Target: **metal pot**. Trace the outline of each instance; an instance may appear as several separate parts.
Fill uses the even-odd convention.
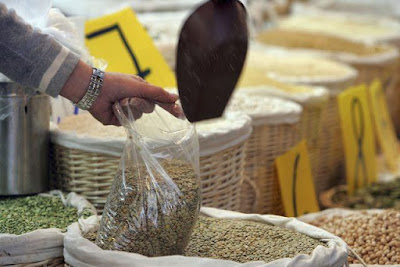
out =
[[[36,93],[29,97],[26,90],[22,87],[14,83],[0,83],[0,110],[2,114],[12,113],[5,119],[0,121],[0,195],[21,195],[34,194],[48,190],[48,157],[49,135],[50,107],[50,101],[48,96]]]

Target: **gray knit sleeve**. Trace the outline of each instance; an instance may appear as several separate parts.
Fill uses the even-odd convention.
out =
[[[0,72],[15,82],[25,86],[38,89],[40,91],[52,96],[57,96],[70,75],[76,66],[79,60],[78,56],[63,46],[50,36],[42,33],[39,29],[35,29],[28,25],[17,15],[13,9],[8,10],[4,4],[0,3]]]

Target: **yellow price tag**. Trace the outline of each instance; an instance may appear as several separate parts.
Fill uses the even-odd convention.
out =
[[[108,63],[108,70],[131,74],[136,74],[151,83],[163,87],[176,87],[175,75],[169,67],[161,54],[154,45],[152,40],[138,20],[135,14],[129,7],[118,12],[95,19],[87,21],[85,26],[86,44],[91,54],[95,57],[105,59]]]
[[[350,88],[339,95],[338,100],[339,113],[340,115],[346,162],[346,174],[349,194],[353,194],[355,190],[376,181],[377,177],[375,142],[374,134],[372,126],[372,120],[369,108],[367,87],[364,84],[359,86]]]
[[[390,117],[384,93],[382,89],[382,85],[379,80],[375,80],[370,87],[370,100],[376,133],[379,144],[383,152],[385,158],[385,162],[390,171],[397,172],[398,168],[398,161],[399,155],[398,151],[399,147],[393,124]]]
[[[302,141],[295,147],[286,153],[280,156],[275,160],[276,164],[281,191],[281,195],[286,214],[286,216],[295,217],[308,213],[320,211],[316,196],[307,148],[306,141]]]

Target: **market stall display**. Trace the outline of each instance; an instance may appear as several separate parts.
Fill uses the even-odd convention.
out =
[[[259,40],[272,45],[279,45],[291,50],[293,53],[310,54],[329,57],[349,64],[355,68],[359,74],[357,80],[347,85],[354,85],[358,83],[367,83],[372,82],[375,78],[379,78],[386,83],[386,90],[389,83],[394,80],[396,69],[398,54],[396,48],[379,45],[370,45],[341,38],[334,36],[304,32],[287,30],[278,28],[263,33],[259,36]],[[343,86],[338,86],[334,90],[330,90],[330,98],[322,118],[322,131],[320,140],[320,156],[327,163],[320,167],[320,175],[327,175],[332,182],[331,184],[340,183],[336,180],[343,177],[343,159],[342,138],[337,103],[337,95],[347,88]]]
[[[393,210],[373,210],[355,211],[340,209],[329,209],[318,213],[308,214],[299,219],[326,230],[342,238],[367,264],[392,265],[400,264],[400,233],[398,230],[400,226],[400,212]],[[349,263],[359,263],[357,259],[349,258]]]
[[[300,125],[302,136],[307,140],[309,153],[317,192],[321,192],[333,186],[340,170],[339,167],[343,161],[342,141],[340,125],[338,124],[339,118],[336,107],[336,95],[355,82],[357,71],[346,65],[323,58],[305,54],[299,55],[284,49],[268,49],[259,46],[249,52],[246,65],[239,84],[239,88],[242,92],[254,95],[269,95],[281,97],[298,103],[304,107]]]
[[[303,10],[304,13],[295,14],[287,18],[280,20],[279,25],[280,28],[291,30],[305,31],[313,33],[320,33],[338,36],[351,40],[360,41],[368,43],[380,43],[391,44],[398,48],[400,47],[400,24],[398,21],[384,17],[361,15],[363,12],[356,15],[347,13],[329,11],[310,8]],[[396,124],[398,131],[400,126],[399,106],[400,100],[400,85],[397,72],[398,73],[400,69],[396,69],[393,78],[384,82],[386,85],[386,93],[392,117]],[[396,67],[400,67],[399,62]],[[384,78],[382,74],[380,78]]]
[[[16,265],[31,266],[56,266],[64,262],[63,255],[63,245],[64,233],[69,225],[82,219],[90,216],[96,214],[94,207],[83,197],[72,193],[65,195],[59,191],[52,191],[48,193],[24,197],[5,197],[0,198],[0,266]]]
[[[251,215],[211,208],[202,208],[201,213],[205,216],[211,217],[216,219],[201,219],[200,223],[204,220],[223,225],[229,225],[234,220],[240,220],[239,224],[252,225],[248,227],[256,227],[267,228],[276,233],[275,237],[284,234],[289,236],[293,233],[292,237],[287,240],[281,240],[270,235],[263,238],[260,241],[270,240],[278,245],[272,251],[283,243],[287,242],[286,247],[295,242],[302,242],[299,240],[307,240],[311,242],[317,242],[313,245],[304,244],[299,246],[310,247],[307,251],[299,249],[296,254],[293,247],[293,253],[286,253],[284,249],[280,252],[274,252],[274,257],[268,258],[268,252],[262,256],[266,261],[262,266],[299,266],[303,267],[310,266],[321,266],[328,261],[334,266],[343,266],[346,262],[347,254],[347,246],[342,240],[331,234],[320,229],[301,222],[293,218],[287,218],[278,216],[264,215]],[[120,265],[132,264],[133,261],[138,266],[152,266],[156,265],[180,267],[181,266],[239,266],[240,262],[218,259],[195,257],[173,256],[148,258],[137,254],[122,252],[102,250],[89,240],[85,238],[93,235],[99,227],[97,217],[92,217],[79,224],[75,224],[69,227],[67,236],[65,242],[65,255],[67,263],[74,266],[88,264],[97,266]],[[201,232],[205,235],[209,234],[216,235],[219,230],[212,228],[208,233],[201,231],[201,225],[198,224],[195,231],[194,242]],[[263,262],[257,261],[246,262],[246,266],[258,266]],[[233,248],[227,253],[238,256],[242,252],[236,252]],[[320,244],[321,240],[325,245],[315,246]],[[237,230],[231,229],[232,233]],[[236,241],[235,245],[240,246]],[[249,231],[244,228],[244,232]],[[229,240],[224,241],[229,243]],[[265,244],[266,247],[270,246]]]
[[[383,153],[378,158],[378,181],[357,189],[349,196],[345,182],[343,141],[348,139],[342,132],[338,108],[338,97],[348,88],[380,79],[396,129],[400,132],[400,4],[393,0],[277,0],[202,1],[212,8],[232,8],[234,3],[244,12],[229,19],[226,12],[204,12],[205,17],[191,21],[195,27],[185,32],[180,29],[192,11],[202,3],[197,0],[133,0],[118,2],[107,0],[97,0],[95,10],[91,0],[82,5],[71,5],[55,0],[55,4],[70,15],[84,15],[78,18],[67,18],[47,0],[30,10],[21,1],[5,0],[6,6],[14,8],[18,15],[80,56],[83,61],[101,69],[107,65],[104,60],[92,58],[85,47],[85,20],[126,8],[133,10],[136,18],[151,37],[172,70],[176,73],[180,91],[179,105],[183,104],[187,119],[173,117],[156,102],[154,112],[139,114],[124,100],[116,102],[112,109],[124,127],[104,126],[87,111],[79,110],[72,102],[59,96],[49,102],[49,98],[19,86],[0,73],[0,130],[2,158],[0,166],[0,266],[104,266],[245,267],[374,266],[400,266],[400,178]],[[306,167],[296,159],[293,173],[277,172],[277,158],[296,147],[302,139],[306,141],[317,197],[322,211],[295,218],[282,217],[285,213],[286,189],[292,189],[293,209],[306,206],[308,199],[296,197],[297,182]],[[126,38],[126,29],[119,27],[119,34],[113,32],[96,40],[112,47],[127,49],[140,74],[139,62],[154,77],[161,74],[140,60],[145,54],[136,42]],[[249,34],[254,35],[254,40],[244,46],[248,49],[243,70],[233,63],[243,62],[245,51],[237,42]],[[182,31],[189,50],[177,56],[178,38]],[[240,78],[224,113],[219,119],[207,119],[222,111],[240,73]],[[185,84],[179,78],[176,61],[181,73],[186,72]],[[385,138],[384,130],[378,127],[380,144]],[[215,106],[213,115],[198,116]],[[53,192],[38,194],[49,188],[43,181],[48,181]],[[106,25],[109,18],[105,17],[97,22]],[[224,42],[230,32],[234,40]],[[44,173],[49,168],[50,180]],[[200,118],[206,120],[190,124]]]
[[[65,117],[57,127],[53,125],[51,136],[52,143],[51,148],[51,175],[55,187],[67,191],[76,192],[85,196],[97,209],[100,214],[103,209],[119,164],[119,159],[125,143],[126,133],[122,127],[104,126],[89,114],[81,114],[77,116]],[[242,178],[244,155],[244,144],[251,132],[251,119],[244,115],[230,116],[214,121],[198,123],[198,127],[200,147],[200,173],[202,189],[202,201],[203,205],[233,210],[238,210],[238,203],[240,182]]]
[[[241,197],[243,201],[243,205],[241,211],[250,213],[255,212],[262,214],[284,214],[283,205],[281,199],[279,185],[276,170],[274,166],[274,161],[276,157],[284,153],[297,144],[301,137],[299,125],[302,112],[301,106],[291,101],[265,96],[263,97],[251,96],[238,93],[232,98],[227,111],[239,111],[248,114],[252,119],[253,131],[246,145],[245,172],[245,178],[255,183],[258,194],[255,204],[248,203],[247,199],[254,194],[253,187],[247,182],[243,182]]]
[[[343,185],[332,188],[320,195],[321,203],[325,208],[336,208],[343,207],[355,209],[386,209],[390,208],[400,210],[400,179],[399,178],[388,182],[377,182],[359,190],[352,196],[348,196],[347,191],[347,186]]]
[[[244,176],[245,152],[245,145],[252,131],[251,118],[242,113],[236,113],[232,112],[227,114],[222,118],[197,123],[196,126],[199,138],[200,152],[200,171],[202,194],[202,205],[204,206],[224,209],[238,211],[240,207],[240,191]]]

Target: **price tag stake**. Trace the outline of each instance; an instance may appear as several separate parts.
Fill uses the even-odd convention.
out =
[[[357,154],[356,161],[354,169],[354,173],[355,189],[356,191],[358,189],[358,185],[362,184],[362,186],[366,186],[368,182],[367,181],[367,171],[364,154],[363,150],[363,146],[365,129],[364,115],[360,100],[356,97],[352,98],[351,109],[352,125],[355,141],[356,139],[358,153]],[[362,173],[361,174],[362,176],[360,177],[360,168]],[[358,118],[356,117],[358,114]]]
[[[166,62],[163,57],[154,44],[152,39],[141,24],[132,9],[127,8],[118,12],[87,21],[85,25],[86,45],[91,53],[94,57],[103,59],[107,62],[108,66],[106,70],[138,75],[150,83],[154,84],[161,87],[176,87],[175,75]]]
[[[91,39],[102,35],[113,31],[116,31],[120,37],[133,62],[135,67],[137,71],[136,75],[140,76],[141,78],[145,79],[148,74],[150,74],[150,69],[145,69],[147,70],[142,71],[139,65],[139,63],[136,57],[130,47],[127,40],[126,39],[118,24],[116,24],[109,27],[102,29],[100,29],[90,34],[86,34],[86,38],[90,40]]]
[[[349,88],[339,95],[338,100],[338,104],[343,140],[346,164],[346,174],[349,194],[353,194],[356,190],[377,180],[376,161],[375,140],[372,123],[371,113],[369,109],[367,88],[364,84],[360,86]]]
[[[294,217],[300,216],[307,213],[319,211],[319,208],[315,191],[307,149],[306,141],[302,141],[294,148],[276,159],[276,164],[282,199],[285,210],[287,216]]]
[[[382,89],[382,86],[379,80],[375,80],[370,87],[370,101],[371,105],[372,113],[374,120],[375,130],[377,137],[379,145],[383,153],[386,165],[389,170],[395,174],[398,170],[399,146],[394,128],[389,112],[386,101],[386,98]]]
[[[297,183],[297,179],[298,167],[300,158],[300,154],[297,153],[295,157],[294,165],[293,170],[293,179],[292,184],[293,182],[292,191],[292,204],[294,213],[294,217],[298,217],[297,202],[297,194],[296,189],[297,189],[296,185]]]

